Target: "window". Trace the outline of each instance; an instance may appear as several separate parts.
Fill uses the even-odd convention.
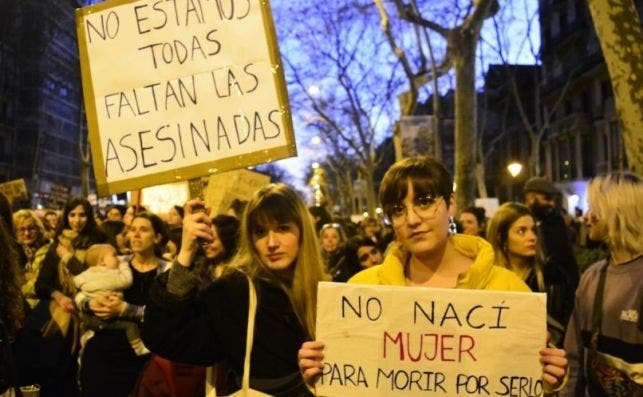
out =
[[[613,95],[611,85],[609,79],[605,81],[601,82],[601,98],[602,102],[610,98],[612,98]]]
[[[583,167],[582,171],[583,175],[579,176],[584,178],[596,176],[595,164],[598,159],[595,159],[593,147],[592,142],[592,138],[591,134],[583,134],[581,137],[581,153],[583,161]]]
[[[610,145],[610,167],[612,171],[618,170],[622,170],[624,165],[623,162],[624,157],[623,154],[623,149],[621,143],[620,133],[620,129],[617,121],[612,121],[609,123]]]

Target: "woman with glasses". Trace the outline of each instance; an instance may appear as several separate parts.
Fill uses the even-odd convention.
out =
[[[485,240],[476,236],[452,234],[453,222],[452,217],[455,213],[455,198],[452,190],[453,180],[443,164],[429,157],[406,158],[394,164],[384,176],[380,190],[380,201],[394,228],[397,240],[389,249],[383,263],[360,272],[348,281],[352,283],[447,288],[513,291],[530,291],[523,281],[507,269],[494,265],[493,249]],[[323,342],[315,341],[304,343],[299,353],[301,372],[310,385],[322,371]],[[541,360],[544,364],[543,380],[551,385],[556,384],[565,374],[566,359],[563,350],[546,348],[541,350]]]
[[[50,240],[46,237],[46,232],[43,224],[36,214],[32,210],[23,209],[13,213],[13,222],[15,235],[17,240],[21,246],[26,261],[20,264],[24,272],[24,282],[22,286],[22,292],[31,308],[35,307],[38,301],[35,291],[35,284],[40,267],[49,247]]]

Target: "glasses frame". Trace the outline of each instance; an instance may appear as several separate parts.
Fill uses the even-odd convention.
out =
[[[430,195],[424,195],[414,199],[410,209],[420,218],[424,221],[432,219],[436,216],[441,199],[445,199],[441,196],[434,197]],[[407,223],[407,219],[409,214],[409,206],[405,205],[401,203],[397,203],[388,208],[386,212],[388,219],[393,226],[401,226]],[[418,201],[429,198],[432,202],[426,210],[419,209],[421,206]],[[403,215],[393,215],[392,213],[395,206],[399,206],[403,208]]]

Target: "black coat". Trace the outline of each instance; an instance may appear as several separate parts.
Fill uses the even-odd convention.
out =
[[[150,291],[145,312],[143,339],[146,346],[153,352],[173,361],[199,365],[209,365],[221,361],[239,382],[242,376],[246,344],[246,333],[249,300],[248,295],[248,281],[245,275],[238,272],[225,275],[217,280],[197,296],[195,287],[190,297],[180,299],[168,292],[166,286],[170,271],[158,276]],[[310,395],[299,374],[297,355],[299,348],[306,339],[306,334],[298,319],[284,290],[271,282],[260,279],[254,282],[257,292],[257,307],[251,359],[251,387],[278,396],[305,396]],[[278,385],[273,380],[291,379],[287,385]]]
[[[18,386],[17,366],[14,360],[11,340],[9,336],[7,328],[0,317],[0,395],[12,387]]]

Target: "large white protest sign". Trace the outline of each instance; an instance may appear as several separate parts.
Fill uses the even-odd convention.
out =
[[[84,93],[93,160],[98,190],[101,195],[197,177],[296,155],[296,150],[284,78],[269,3],[255,0],[112,0],[77,10],[77,26]]]
[[[452,396],[501,396],[530,397],[541,396],[543,392],[542,372],[538,351],[546,344],[546,294],[526,293],[341,284],[337,283],[319,283],[316,339],[326,342],[323,373],[317,384],[317,393],[322,396],[424,396],[429,395]]]

